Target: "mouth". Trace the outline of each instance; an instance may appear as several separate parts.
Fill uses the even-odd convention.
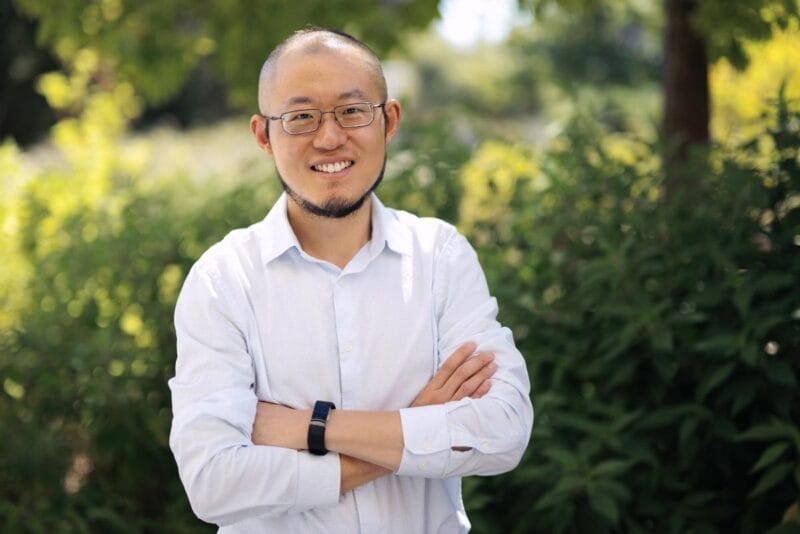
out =
[[[338,173],[352,166],[355,162],[348,160],[339,161],[330,163],[324,163],[310,166],[315,171],[330,174]]]

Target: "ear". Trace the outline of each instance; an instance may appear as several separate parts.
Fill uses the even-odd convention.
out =
[[[273,154],[270,140],[267,134],[266,128],[268,127],[268,120],[264,117],[255,113],[250,120],[250,129],[259,147],[270,156]]]
[[[385,122],[385,142],[388,144],[394,136],[399,126],[401,114],[401,107],[399,101],[392,99],[387,101],[384,107],[385,112],[384,116]]]

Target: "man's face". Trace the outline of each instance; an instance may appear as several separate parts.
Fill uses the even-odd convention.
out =
[[[297,205],[318,215],[341,216],[365,197],[382,174],[385,157],[385,146],[395,132],[399,118],[399,105],[393,101],[387,103],[385,117],[381,108],[375,108],[375,117],[371,125],[358,128],[341,128],[331,114],[325,114],[317,132],[289,136],[278,121],[270,121],[268,139],[263,133],[263,118],[254,115],[250,126],[261,147],[274,158],[277,170],[288,192]],[[288,111],[315,108],[326,112],[339,105],[360,102],[381,103],[381,96],[361,53],[352,47],[343,46],[334,50],[325,48],[316,52],[288,51],[276,62],[269,87],[266,114],[276,116]]]

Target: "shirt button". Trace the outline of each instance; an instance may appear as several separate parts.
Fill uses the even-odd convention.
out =
[[[430,451],[432,450],[432,446],[430,442],[425,442],[424,445],[424,450],[429,452]]]
[[[348,342],[344,344],[343,349],[346,352],[351,352],[353,348],[353,343],[349,342]]]
[[[427,461],[420,461],[418,464],[419,469],[422,470],[423,470],[427,467],[428,463]]]
[[[481,443],[481,447],[484,449],[488,448],[488,446],[489,444],[487,440],[482,440]]]

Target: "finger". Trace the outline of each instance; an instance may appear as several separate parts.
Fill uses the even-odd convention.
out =
[[[491,388],[491,381],[488,379],[482,383],[474,393],[470,395],[471,398],[476,399],[481,398],[489,392]]]
[[[446,360],[431,380],[430,385],[437,389],[441,388],[449,380],[452,375],[467,359],[474,352],[477,347],[475,343],[471,341],[463,344],[452,353]]]
[[[448,397],[452,397],[455,393],[466,382],[492,362],[494,358],[494,353],[487,351],[479,354],[463,363],[459,368],[455,370],[446,383],[442,388],[447,393]]]
[[[497,366],[493,361],[485,366],[478,372],[474,374],[471,378],[463,383],[456,391],[451,400],[459,400],[468,396],[473,396],[489,379],[493,375],[497,368]]]

